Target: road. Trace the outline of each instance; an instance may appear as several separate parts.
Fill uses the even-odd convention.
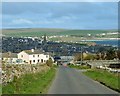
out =
[[[79,70],[67,67],[61,66],[60,66],[57,71],[55,78],[53,81],[51,86],[49,90],[48,89],[48,94],[116,94],[118,93],[114,91],[99,83],[93,80],[86,76]]]

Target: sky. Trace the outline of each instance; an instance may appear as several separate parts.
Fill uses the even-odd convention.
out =
[[[117,29],[118,25],[118,3],[116,2],[18,2],[3,2],[2,5],[2,11],[0,14],[0,18],[2,15],[2,28],[54,28],[73,29]]]

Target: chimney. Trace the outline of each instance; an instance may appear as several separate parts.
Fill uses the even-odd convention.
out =
[[[34,49],[31,49],[32,52],[34,52]]]

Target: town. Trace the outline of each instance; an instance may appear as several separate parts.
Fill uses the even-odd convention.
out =
[[[95,96],[99,94],[107,96],[108,95],[113,95],[117,96],[120,92],[119,80],[120,72],[120,48],[119,44],[120,40],[119,35],[120,35],[118,25],[118,2],[87,2],[92,0],[86,0],[86,2],[23,2],[3,2],[2,8],[0,16],[2,21],[1,28],[2,34],[0,35],[1,39],[0,66],[0,95],[12,95],[10,96],[19,95],[24,95],[58,94],[64,95],[65,94],[91,95],[95,95]]]
[[[93,44],[89,45],[85,44],[73,43],[66,42],[62,42],[48,41],[47,38],[46,34],[41,37],[42,38],[30,37],[25,37],[21,38],[15,37],[2,37],[2,59],[1,59],[3,64],[40,64],[45,63],[51,58],[54,63],[59,64],[77,64],[79,65],[83,63],[86,63],[87,60],[91,60],[92,65],[88,64],[91,66],[93,65],[97,68],[104,68],[101,63],[99,65],[97,61],[96,67],[93,60],[98,60],[96,61],[103,60],[103,62],[106,60],[113,60],[113,62],[117,63],[120,58],[119,53],[120,52],[118,47],[109,46]],[[118,71],[119,73],[119,69],[114,71]],[[79,62],[82,60],[82,61],[80,64]],[[82,58],[81,56],[82,53]],[[117,66],[119,67],[118,64]],[[106,66],[105,64],[104,66]],[[103,67],[100,67],[101,66]],[[111,68],[110,69],[111,71]]]
[[[38,50],[38,54],[42,52],[44,53],[42,54],[46,53],[50,54],[53,58],[63,56],[73,56],[74,58],[75,54],[82,53],[91,54],[95,54],[93,55],[101,53],[107,54],[104,52],[106,52],[111,49],[115,51],[117,55],[117,52],[119,52],[118,47],[114,47],[109,45],[110,46],[106,46],[94,44],[89,45],[85,44],[74,43],[62,42],[49,41],[47,40],[47,36],[45,35],[40,38],[30,37],[19,38],[15,37],[2,37],[2,54],[3,52],[2,57],[4,61],[5,61],[4,57],[5,58],[9,57],[6,55],[11,53],[10,59],[11,58],[15,58],[10,60],[14,60],[8,63],[16,63],[14,64],[18,63],[18,60],[19,62],[21,58],[18,58],[17,56],[21,51],[30,50],[35,51],[33,50]],[[117,57],[113,58],[118,60],[119,56],[116,56]],[[24,59],[23,61],[21,61],[23,64]],[[40,50],[41,52],[39,52]]]

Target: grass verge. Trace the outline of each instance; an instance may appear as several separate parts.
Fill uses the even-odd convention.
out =
[[[39,94],[44,93],[44,92],[49,84],[50,84],[53,79],[53,78],[55,75],[55,70],[56,72],[55,68],[52,68],[46,72],[37,73],[31,74],[27,74],[18,79],[15,80],[2,88],[2,94]]]
[[[97,69],[91,69],[93,70],[89,70],[85,72],[82,72],[89,77],[95,80],[108,87],[119,92],[120,92],[119,85],[118,86],[119,82],[119,79],[118,74],[114,74],[109,72],[105,70]]]
[[[80,66],[74,65],[67,65],[71,68],[82,69],[90,69],[90,67],[85,65],[78,65]]]
[[[1,96],[2,92],[2,84],[0,84],[0,96]]]

